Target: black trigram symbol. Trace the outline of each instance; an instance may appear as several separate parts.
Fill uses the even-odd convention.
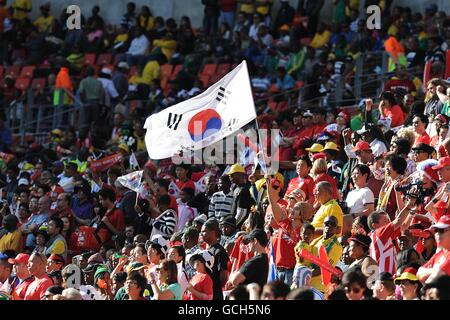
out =
[[[227,127],[229,127],[233,126],[238,123],[239,120],[237,118],[233,118],[229,120]]]
[[[219,90],[217,94],[216,100],[219,102],[223,101],[222,100],[227,98],[226,93],[226,89],[222,87],[219,87]]]
[[[178,126],[180,123],[182,119],[182,115],[175,114],[169,113],[167,124],[168,128],[175,130],[177,130]]]

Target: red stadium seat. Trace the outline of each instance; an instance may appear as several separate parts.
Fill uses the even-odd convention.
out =
[[[304,86],[304,82],[302,81],[296,81],[295,83],[295,87],[298,89],[303,87]]]
[[[108,53],[103,53],[98,56],[97,61],[96,63],[100,65],[107,65],[111,63],[112,61],[112,54]]]
[[[30,79],[28,78],[18,78],[16,81],[15,85],[16,89],[23,91],[27,90],[30,84]]]
[[[5,74],[5,76],[10,76],[14,78],[17,78],[19,76],[21,68],[20,65],[15,65],[7,67]]]
[[[170,78],[170,80],[175,80],[179,72],[182,70],[183,66],[182,64],[179,64],[175,66],[173,70],[172,74]]]
[[[32,80],[31,84],[31,88],[35,90],[39,90],[44,88],[46,85],[46,79],[44,78],[36,78]]]
[[[217,64],[206,64],[201,72],[201,75],[204,75],[211,76],[215,74],[217,69]]]
[[[0,77],[2,77],[5,70],[5,68],[4,67],[0,65]]]
[[[33,76],[34,71],[36,67],[34,66],[27,66],[23,67],[21,72],[20,74],[20,78],[32,78]]]
[[[96,59],[96,54],[91,53],[87,53],[86,55],[85,53],[85,64],[90,65],[95,65]]]
[[[227,74],[230,70],[231,66],[230,64],[219,64],[216,72],[220,77],[221,78]]]
[[[210,80],[211,77],[208,75],[203,75],[203,74],[199,76],[199,79],[202,83],[204,88],[207,88],[209,86]]]
[[[170,78],[170,77],[172,74],[173,69],[173,65],[169,64],[165,64],[160,67],[161,78]]]

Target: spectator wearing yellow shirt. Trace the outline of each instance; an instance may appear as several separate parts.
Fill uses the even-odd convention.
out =
[[[39,33],[47,33],[51,32],[54,20],[54,17],[50,15],[50,3],[46,3],[40,7],[40,10],[42,15],[35,20],[34,24],[38,29]]]
[[[140,120],[136,119],[138,120],[134,120],[133,125],[133,133],[134,137],[136,140],[136,152],[145,151],[146,151],[145,138],[146,131],[144,128],[144,123]]]
[[[57,254],[63,256],[66,261],[67,257],[67,253],[68,249],[66,241],[62,233],[63,228],[64,224],[60,217],[55,215],[48,221],[48,234],[50,238],[45,246],[45,255],[50,256],[48,255]]]
[[[134,75],[134,76],[130,78],[129,83],[134,85],[143,84],[147,85],[149,86],[151,82],[155,79],[159,79],[160,77],[160,66],[166,62],[166,59],[164,55],[160,54],[159,53],[156,60],[150,60],[145,66],[142,70],[142,73],[138,72],[138,75]]]
[[[23,239],[21,231],[18,230],[17,227],[19,220],[15,215],[9,214],[11,215],[7,215],[3,218],[2,225],[4,229],[1,236],[0,234],[0,252],[4,252],[8,250],[12,250],[19,254],[23,248]],[[3,233],[5,231],[7,233]]]
[[[237,0],[237,2],[241,4],[240,7],[239,11],[245,13],[247,17],[247,19],[251,19],[253,16],[254,11],[255,13],[255,0]]]
[[[141,11],[138,17],[138,21],[141,28],[146,32],[153,30],[155,24],[155,20],[148,6],[142,6]]]
[[[324,222],[327,217],[334,216],[337,220],[337,226],[341,229],[337,231],[338,236],[342,234],[343,218],[343,213],[341,208],[337,202],[333,197],[333,188],[331,184],[327,181],[323,181],[316,184],[313,193],[317,202],[321,205],[315,215],[311,224],[315,227],[315,232],[316,236],[322,234],[324,227]]]
[[[157,39],[153,41],[153,46],[154,48],[151,54],[152,55],[154,55],[160,52],[166,56],[167,60],[170,60],[175,51],[177,46],[177,42],[174,39],[174,38],[173,34],[169,33],[167,33],[165,37],[161,39]]]
[[[255,11],[265,17],[269,15],[273,0],[255,0]]]
[[[331,32],[326,28],[326,24],[322,22],[318,25],[318,29],[313,38],[310,44],[311,47],[315,49],[321,48],[326,44],[328,43],[331,36]]]
[[[32,1],[30,0],[14,0],[11,7],[14,11],[13,12],[13,19],[20,20],[24,20],[22,19],[28,18],[28,13],[31,12],[32,8]]]
[[[318,257],[320,247],[324,247],[328,257],[328,261],[330,265],[335,266],[339,261],[342,255],[343,251],[343,247],[338,240],[337,233],[339,230],[338,221],[335,216],[327,216],[324,221],[323,235],[316,239],[310,244],[313,246],[313,253]],[[311,284],[310,285],[320,291],[325,292],[327,288],[322,282],[321,269],[319,268],[315,268],[312,274]]]
[[[293,281],[291,289],[295,289],[307,285],[305,282],[307,277],[301,276],[307,272],[311,272],[313,266],[311,262],[307,260],[300,256],[300,251],[305,250],[309,252],[309,253],[313,253],[313,247],[311,243],[314,237],[314,228],[309,222],[304,222],[304,223],[301,229],[301,239],[294,248],[295,252],[296,261],[296,265],[294,269]]]

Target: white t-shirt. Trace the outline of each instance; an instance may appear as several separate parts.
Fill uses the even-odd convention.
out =
[[[351,214],[355,213],[359,213],[365,210],[365,205],[368,204],[373,204],[374,202],[374,195],[372,191],[367,187],[363,187],[365,188],[356,188],[349,192],[347,196],[346,202]]]
[[[370,144],[370,146],[373,152],[375,158],[376,158],[387,152],[387,148],[385,144],[381,141],[377,139],[374,139]]]

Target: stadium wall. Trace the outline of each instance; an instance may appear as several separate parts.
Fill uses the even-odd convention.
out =
[[[138,13],[142,5],[148,5],[155,16],[162,16],[165,18],[174,17],[178,21],[181,16],[186,15],[190,17],[194,27],[198,27],[202,25],[203,11],[203,7],[200,0],[134,0],[137,6]],[[101,9],[101,14],[108,23],[118,24],[126,9],[126,5],[129,0],[54,0],[50,2],[52,7],[51,11],[54,16],[59,17],[60,13],[70,4],[75,4],[80,6],[83,15],[87,18],[91,15],[91,10],[94,5],[99,5]],[[411,0],[394,0],[393,6],[397,5],[406,6],[411,6],[413,10],[424,12],[425,7],[430,4],[434,3],[438,5],[439,10],[450,12],[450,1],[446,0],[422,0],[411,2]],[[332,14],[332,0],[326,0],[321,13],[322,18],[329,20]],[[40,14],[39,7],[43,3],[49,2],[48,0],[33,0],[33,10],[31,16],[34,20]],[[296,8],[298,0],[291,0],[291,4]],[[279,0],[275,0],[275,12],[279,5]]]

